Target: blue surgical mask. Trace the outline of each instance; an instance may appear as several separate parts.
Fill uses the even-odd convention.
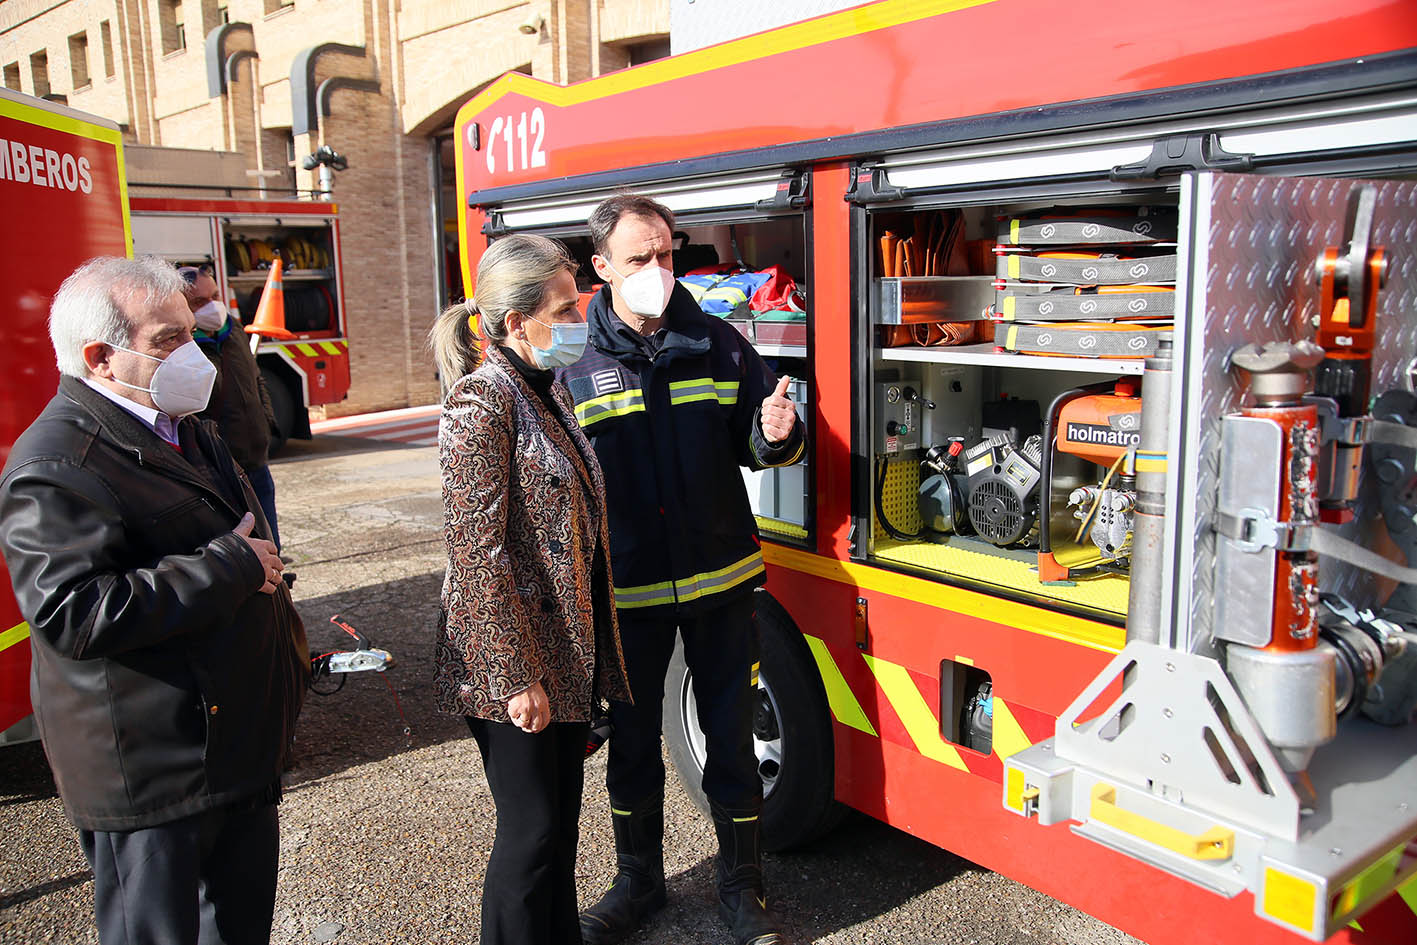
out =
[[[535,318],[531,319],[549,327],[552,333],[550,347],[543,349],[528,343],[537,367],[544,370],[570,366],[581,358],[588,338],[588,325],[584,322],[561,322],[547,323]]]

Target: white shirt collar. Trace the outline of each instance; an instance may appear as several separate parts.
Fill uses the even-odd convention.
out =
[[[157,409],[140,404],[113,391],[89,377],[81,379],[88,386],[130,413],[165,441],[175,446],[179,444],[177,429],[178,421]]]

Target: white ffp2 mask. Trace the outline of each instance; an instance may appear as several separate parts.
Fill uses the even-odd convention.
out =
[[[220,302],[213,299],[204,304],[193,312],[197,327],[204,332],[211,333],[218,332],[225,325],[227,318],[227,308]]]
[[[605,262],[607,267],[622,279],[619,293],[632,313],[643,318],[656,318],[661,316],[666,308],[675,283],[675,278],[672,271],[656,266],[647,267],[625,276],[613,267],[607,258]]]
[[[149,393],[157,409],[173,417],[180,417],[199,412],[206,408],[217,372],[195,341],[188,341],[177,348],[165,358],[159,358],[116,345],[111,347],[151,360],[159,361],[159,365],[152,376],[150,387],[140,387],[123,381],[115,376],[113,380],[123,386]]]

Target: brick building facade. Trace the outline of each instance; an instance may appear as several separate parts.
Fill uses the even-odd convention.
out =
[[[300,159],[327,144],[348,158],[349,166],[334,182],[342,223],[345,300],[353,382],[349,399],[330,414],[390,408],[433,402],[439,387],[424,346],[425,332],[442,304],[458,291],[447,272],[444,220],[456,219],[448,134],[457,107],[497,76],[514,69],[560,84],[577,81],[668,53],[670,0],[122,0],[5,0],[0,3],[0,59],[5,87],[47,97],[118,122],[133,144],[238,152],[251,185],[274,197],[315,190],[314,174],[298,167]]]

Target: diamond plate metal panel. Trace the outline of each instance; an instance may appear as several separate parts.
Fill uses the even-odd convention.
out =
[[[1190,348],[1186,386],[1191,399],[1185,448],[1191,452],[1192,498],[1180,524],[1193,537],[1190,604],[1190,649],[1209,649],[1214,605],[1215,537],[1211,525],[1216,503],[1221,436],[1220,417],[1239,408],[1244,388],[1227,364],[1231,353],[1245,343],[1313,339],[1319,292],[1312,274],[1315,260],[1326,247],[1340,245],[1349,192],[1364,181],[1204,173],[1196,181],[1195,269],[1186,341]],[[1379,298],[1378,340],[1373,363],[1373,394],[1402,385],[1417,350],[1417,182],[1373,181],[1379,193],[1373,244],[1386,247],[1389,260],[1388,280]],[[1321,563],[1321,585],[1365,606],[1376,602],[1377,583],[1366,573],[1325,558]],[[1342,535],[1372,547],[1381,545],[1384,532],[1374,476],[1365,475],[1355,522],[1341,528]]]

